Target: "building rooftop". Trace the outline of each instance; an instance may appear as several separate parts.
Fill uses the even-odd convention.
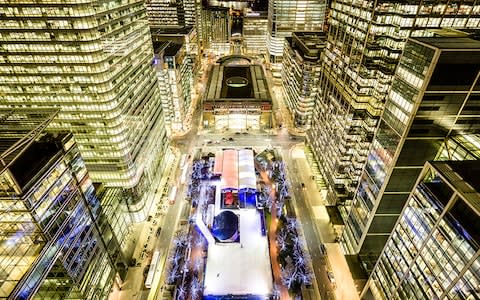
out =
[[[182,48],[183,44],[174,42],[166,41],[154,41],[153,44],[154,54],[159,54],[163,52],[163,56],[175,56],[181,48]]]
[[[203,7],[204,10],[219,11],[227,12],[231,9],[229,7],[219,6],[218,3],[213,3],[211,4],[207,2]]]
[[[462,50],[475,51],[480,52],[480,41],[466,36],[453,36],[449,34],[451,32],[445,32],[444,34],[441,32],[437,32],[438,35],[433,37],[420,37],[410,38],[431,46],[435,48],[447,51],[451,50],[455,51]]]
[[[25,149],[39,137],[43,131],[58,113],[58,109],[52,108],[38,108],[34,109],[26,108],[14,108],[10,109],[0,109],[0,172],[1,172],[17,159]]]
[[[205,99],[218,101],[225,100],[230,101],[233,99],[237,99],[255,101],[271,101],[270,95],[264,73],[262,67],[258,65],[250,65],[246,64],[240,65],[224,64],[226,65],[214,65],[210,71],[208,88],[205,94]]]
[[[436,167],[449,179],[450,183],[456,187],[459,192],[463,194],[474,193],[480,193],[480,176],[478,176],[480,173],[480,160],[467,160],[465,161],[453,161],[433,162],[432,165]],[[451,173],[452,171],[456,173],[457,178]],[[479,216],[480,214],[480,198],[479,200]],[[467,183],[468,185],[463,184]]]
[[[195,42],[196,37],[196,33],[193,27],[184,27],[180,28],[172,28],[152,29],[151,31],[152,41],[157,42],[166,42],[171,41],[175,43],[182,43],[180,44],[191,42]]]
[[[444,178],[448,181],[461,196],[464,201],[458,201],[449,209],[449,213],[455,218],[475,241],[480,244],[480,233],[478,230],[478,223],[480,219],[480,177],[478,176],[480,173],[480,160],[468,160],[466,161],[435,161],[430,163],[436,170],[442,174]]]
[[[175,56],[182,47],[183,46],[182,44],[174,43],[170,43],[165,49],[165,53],[164,51],[165,56]]]
[[[16,181],[22,189],[34,178],[38,176],[41,171],[56,154],[60,152],[63,147],[62,144],[62,140],[67,136],[67,132],[62,134],[54,136],[55,135],[47,134],[30,144],[17,158],[11,165],[9,169]],[[4,141],[0,138],[0,144]]]
[[[436,36],[430,37],[417,37],[409,39],[405,48],[409,52],[425,52],[420,55],[433,55],[434,51],[438,53],[439,57],[432,62],[431,66],[434,70],[427,87],[427,91],[442,90],[468,90],[474,82],[478,72],[478,64],[480,64],[480,41],[465,36],[460,32],[458,36],[452,36],[452,31],[436,31]],[[409,64],[408,59],[403,59],[400,64]],[[426,49],[419,51],[419,47]]]
[[[171,42],[165,41],[154,41],[153,44],[154,53],[157,54],[158,54],[164,51],[164,50],[168,45]]]
[[[185,26],[187,27],[169,28],[152,28],[151,31],[151,35],[153,36],[164,35],[168,36],[175,35],[173,36],[180,35],[184,35],[188,34],[192,32],[193,28],[192,26]]]
[[[312,32],[293,32],[292,37],[286,37],[287,41],[291,47],[297,51],[304,59],[314,60],[318,60],[320,57],[321,52],[322,52],[326,45],[326,37],[325,33],[317,31]]]

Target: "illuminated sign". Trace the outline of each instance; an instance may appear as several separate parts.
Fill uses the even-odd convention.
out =
[[[244,103],[241,102],[237,103],[205,103],[204,106],[204,110],[223,110],[221,109],[229,110],[234,109],[247,110],[271,110],[272,105],[267,103],[260,103],[256,104],[250,103]]]

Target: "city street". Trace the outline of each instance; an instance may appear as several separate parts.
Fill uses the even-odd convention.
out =
[[[151,290],[146,290],[143,283],[144,279],[143,272],[148,263],[148,259],[143,260],[140,266],[130,268],[122,291],[117,291],[118,298],[110,297],[111,300],[122,299],[167,299],[171,297],[170,293],[163,290],[164,279],[167,268],[166,259],[174,234],[178,229],[180,217],[186,203],[184,199],[186,188],[186,184],[180,184],[180,177],[181,171],[178,165],[178,158],[185,154],[189,155],[189,167],[194,154],[198,151],[205,153],[214,153],[218,150],[226,148],[252,148],[258,153],[268,148],[274,148],[279,150],[286,165],[287,178],[290,180],[291,204],[297,217],[301,224],[301,230],[300,235],[304,237],[311,258],[315,281],[313,286],[322,299],[358,299],[351,275],[340,248],[335,242],[335,236],[321,194],[314,181],[304,152],[304,137],[292,135],[296,131],[286,126],[280,129],[239,131],[231,130],[216,131],[199,127],[202,119],[200,108],[192,115],[192,126],[189,132],[173,139],[172,144],[177,157],[174,173],[171,177],[167,191],[175,184],[178,188],[175,204],[169,206],[166,214],[145,223],[137,245],[137,249],[143,248],[149,235],[157,229],[150,223],[155,220],[162,228],[160,236],[149,241],[148,249],[161,251],[161,261],[157,267],[158,273],[155,277]],[[280,106],[279,113],[275,116],[288,120],[284,115],[284,107]],[[281,92],[277,92],[272,95],[278,103]],[[322,253],[321,244],[325,244],[326,253]],[[331,272],[330,279],[326,272]],[[155,216],[156,211],[149,214]],[[285,295],[281,299],[288,299]],[[136,250],[137,256],[140,250]]]
[[[285,158],[287,163],[287,169],[294,193],[293,204],[297,216],[301,222],[305,237],[314,267],[317,282],[322,299],[358,299],[358,297],[352,277],[340,247],[335,241],[335,235],[325,206],[325,202],[317,188],[316,183],[312,180],[311,175],[305,155],[302,144],[299,144],[283,152]],[[331,271],[335,281],[333,284],[327,275],[327,271]],[[322,253],[321,244],[325,245],[325,253]],[[305,187],[302,187],[302,182]]]
[[[173,205],[169,205],[166,196],[160,197],[162,187],[159,187],[159,191],[155,197],[158,204],[153,206],[150,215],[153,219],[144,222],[137,227],[137,236],[134,241],[135,244],[134,257],[137,261],[138,266],[130,267],[127,274],[127,277],[120,291],[116,291],[110,295],[110,300],[125,299],[157,299],[157,297],[152,297],[159,293],[155,288],[161,289],[160,282],[163,282],[163,273],[160,267],[156,277],[156,284],[152,285],[152,290],[145,289],[144,280],[145,282],[144,271],[150,264],[151,255],[146,254],[142,256],[141,252],[145,249],[147,253],[152,253],[156,251],[160,251],[160,260],[159,267],[165,266],[165,261],[167,257],[168,251],[174,235],[178,228],[178,222],[185,204],[178,195],[184,194],[184,187],[180,187],[177,196],[177,200]],[[161,228],[160,234],[157,238],[155,234],[158,228]],[[180,176],[178,175],[171,180],[175,180]],[[153,295],[149,297],[151,290]],[[163,205],[167,210],[162,209]]]
[[[453,299],[480,300],[480,1],[266,0],[114,0],[105,1],[9,0],[1,2],[0,128],[0,299],[153,300],[308,300]]]

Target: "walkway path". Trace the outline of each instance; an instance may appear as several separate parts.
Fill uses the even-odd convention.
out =
[[[260,174],[265,184],[270,186],[271,190],[270,195],[272,200],[271,217],[271,221],[269,227],[268,233],[269,241],[269,247],[271,262],[272,269],[276,286],[280,289],[280,300],[287,300],[291,299],[288,293],[288,289],[282,284],[280,267],[277,259],[278,255],[278,249],[276,239],[278,223],[277,214],[275,189],[273,188],[273,184],[268,177],[265,171],[261,171]]]

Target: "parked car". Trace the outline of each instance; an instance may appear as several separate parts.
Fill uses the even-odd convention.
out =
[[[156,232],[156,237],[160,236],[161,232],[161,229],[163,228],[159,227],[158,228]]]
[[[335,288],[336,284],[336,283],[333,272],[331,271],[327,271],[327,276],[333,287]]]
[[[229,140],[227,141],[233,141],[235,140],[231,137],[227,139]]]
[[[144,268],[143,272],[143,276],[146,277],[149,271],[150,265],[148,265]]]
[[[320,251],[321,255],[325,256],[327,253],[326,249],[324,244],[320,244]]]

